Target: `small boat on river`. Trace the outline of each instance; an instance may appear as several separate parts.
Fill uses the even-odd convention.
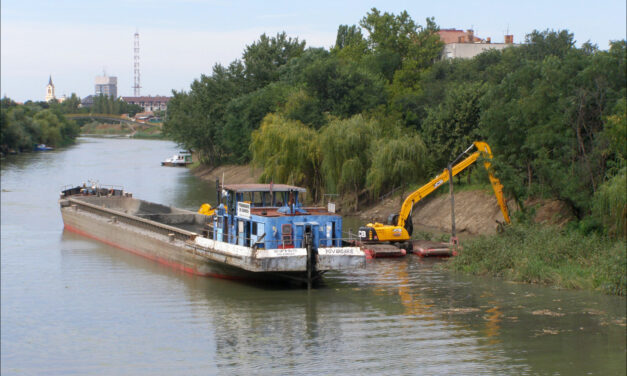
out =
[[[223,186],[219,195],[220,204],[207,215],[137,199],[120,187],[93,185],[63,188],[59,201],[65,229],[193,274],[238,279],[293,281],[305,284],[309,287],[327,271],[365,268],[366,255],[359,247],[342,245],[342,217],[324,208],[302,206],[298,196],[307,190],[300,187],[276,184],[235,184]]]
[[[179,167],[185,167],[188,165],[192,164],[192,157],[191,153],[185,151],[181,151],[177,154],[176,154],[162,162],[161,163],[162,166]]]
[[[36,151],[50,151],[55,149],[44,144],[39,144],[34,147],[35,152]]]

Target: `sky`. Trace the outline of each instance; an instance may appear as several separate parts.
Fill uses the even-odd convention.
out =
[[[328,1],[179,0],[110,0],[106,1],[72,0],[1,0],[0,5],[0,94],[21,102],[28,100],[43,100],[48,79],[51,75],[57,97],[75,93],[81,98],[94,93],[94,78],[104,73],[118,78],[118,96],[133,96],[133,38],[136,31],[140,34],[141,95],[171,95],[172,91],[188,90],[191,83],[203,75],[210,75],[214,64],[228,65],[232,61],[240,58],[246,46],[252,44],[264,33],[272,36],[284,31],[291,37],[307,41],[307,46],[330,48],[334,43],[338,25],[356,25],[374,7],[381,11],[398,14],[405,9],[416,23],[424,26],[426,17],[433,17],[440,28],[474,29],[477,36],[482,38],[491,37],[492,42],[502,42],[507,32],[514,35],[514,43],[523,42],[526,34],[534,30],[570,30],[578,44],[588,41],[608,50],[610,40],[626,39],[626,0],[569,1],[563,0],[489,1],[447,0]]]

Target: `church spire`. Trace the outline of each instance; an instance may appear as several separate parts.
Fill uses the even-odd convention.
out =
[[[54,91],[54,86],[52,82],[51,75],[50,75],[48,84],[46,87],[46,92],[45,101],[48,102],[56,99]]]

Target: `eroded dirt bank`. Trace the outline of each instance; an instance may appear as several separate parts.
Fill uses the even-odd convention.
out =
[[[248,165],[227,165],[211,168],[213,167],[203,166],[202,165],[193,169],[192,173],[202,179],[215,184],[216,179],[224,180],[225,183],[240,184],[257,183],[262,171],[261,169],[255,169]]]
[[[504,222],[503,216],[494,197],[483,191],[463,191],[455,194],[455,206],[456,228],[459,233],[466,233],[470,235],[489,234],[495,233],[498,225],[497,221]],[[422,227],[442,231],[450,231],[451,225],[451,206],[449,194],[445,194],[428,198],[416,205],[413,212],[413,220],[414,226]],[[374,220],[385,223],[389,214],[398,212],[402,204],[400,197],[394,197],[383,201],[357,214],[363,219],[369,222]]]

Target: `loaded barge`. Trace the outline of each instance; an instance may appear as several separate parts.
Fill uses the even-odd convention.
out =
[[[309,287],[327,271],[365,268],[365,253],[358,247],[342,246],[342,217],[323,208],[301,206],[299,195],[305,192],[305,188],[276,184],[234,184],[224,186],[219,191],[219,205],[204,214],[159,204],[135,198],[120,187],[80,186],[63,189],[59,201],[65,229],[193,274],[233,279],[294,281],[305,284]]]

